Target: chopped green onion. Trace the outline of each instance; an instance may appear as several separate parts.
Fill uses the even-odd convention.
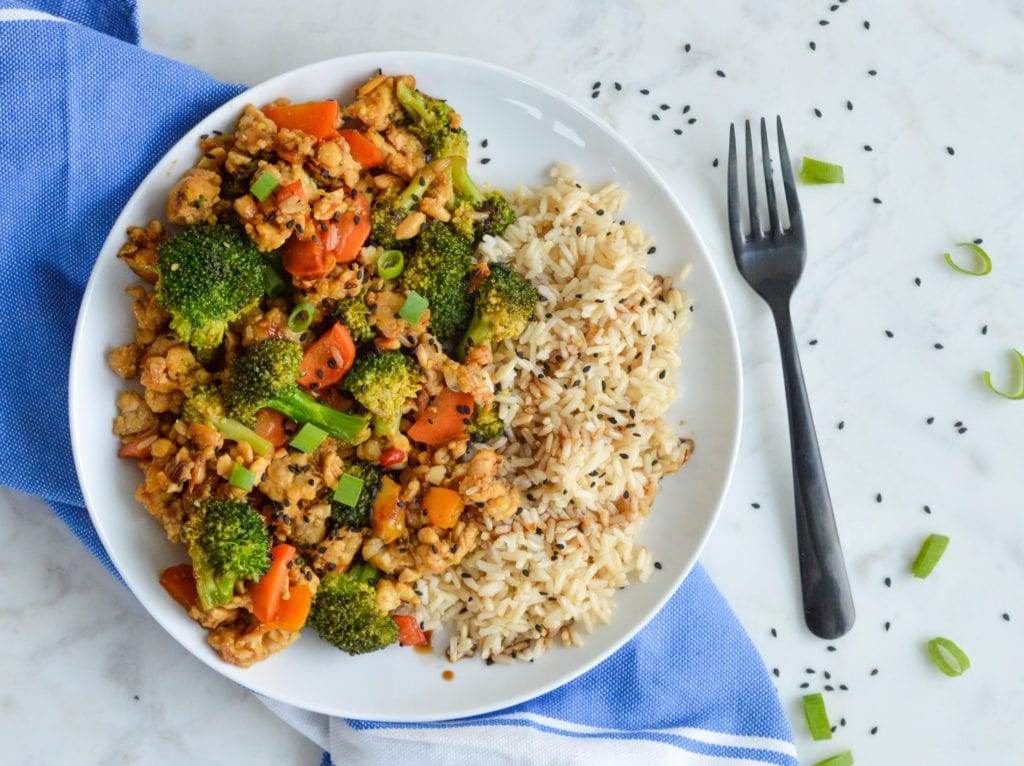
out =
[[[964,247],[970,249],[975,255],[977,259],[981,264],[980,268],[974,270],[963,268],[955,263],[950,253],[944,253],[944,260],[955,270],[966,275],[981,276],[990,273],[992,269],[991,257],[977,244],[973,242],[961,242],[955,244],[959,247]]]
[[[399,250],[385,250],[378,258],[376,263],[379,276],[384,279],[394,279],[401,275],[404,269],[404,254]]]
[[[262,274],[265,294],[269,296],[274,297],[282,293],[285,286],[284,281],[275,269],[270,265],[265,262],[262,266]]]
[[[987,387],[994,393],[1004,398],[1015,400],[1019,400],[1024,399],[1024,354],[1014,348],[1013,352],[1016,356],[1020,372],[1018,376],[1020,383],[1018,387],[1018,393],[1014,394],[1009,394],[999,390],[994,386],[991,380],[991,374],[988,370],[984,372],[984,381]]]
[[[333,495],[334,500],[350,507],[355,507],[359,499],[364,484],[363,480],[350,474],[343,474],[339,480]]]
[[[855,763],[851,751],[845,751],[838,754],[817,762],[814,766],[851,766]]]
[[[248,491],[252,490],[255,483],[256,474],[237,461],[233,466],[229,479],[229,484],[235,487]]]
[[[821,693],[803,695],[803,708],[810,732],[814,740],[824,740],[832,738],[831,726],[828,719],[824,699]]]
[[[315,451],[326,438],[328,434],[323,430],[312,424],[308,423],[303,426],[289,442],[290,446],[305,453],[311,453]]]
[[[801,180],[806,184],[844,183],[844,172],[842,166],[810,158],[804,156],[800,176]]]
[[[308,329],[312,323],[315,311],[315,307],[310,302],[300,302],[292,311],[287,321],[287,326],[290,331],[300,333]]]
[[[250,187],[250,193],[259,200],[263,201],[278,187],[279,183],[278,178],[268,171],[264,171]]]
[[[411,325],[417,325],[429,305],[428,300],[414,291],[410,290],[406,299],[399,311],[399,315]]]
[[[935,665],[945,674],[952,677],[962,675],[970,666],[970,661],[966,654],[952,641],[943,637],[936,637],[928,642],[927,649],[930,656]]]
[[[928,577],[942,556],[949,542],[949,537],[941,534],[931,534],[924,542],[912,567],[912,574],[921,579]]]

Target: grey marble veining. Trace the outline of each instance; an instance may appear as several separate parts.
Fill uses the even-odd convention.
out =
[[[298,15],[279,3],[253,0],[243,10],[191,0],[140,0],[145,47],[203,68],[217,78],[251,84],[310,61],[353,52],[402,48],[445,51],[493,61],[543,81],[608,121],[656,166],[687,209],[716,259],[734,311],[743,352],[746,398],[740,459],[722,517],[702,559],[761,651],[792,721],[800,757],[809,763],[848,747],[860,763],[1010,764],[1024,758],[1024,673],[1017,658],[1024,624],[1024,518],[1019,507],[1024,404],[997,398],[980,381],[987,369],[1004,388],[1014,384],[1010,348],[1023,348],[1024,206],[1021,94],[1024,90],[1024,11],[1020,2],[908,2],[762,3],[749,1],[468,4],[460,2],[362,4],[353,24],[353,3],[309,0]],[[8,632],[0,658],[0,729],[22,763],[224,763],[232,752],[283,763],[318,763],[319,751],[244,691],[211,672],[180,649],[37,500],[0,492],[1,578],[6,587],[0,617]],[[797,588],[784,398],[774,333],[767,310],[733,270],[724,213],[726,140],[729,122],[781,113],[792,152],[844,164],[845,185],[799,188],[810,239],[810,263],[793,305],[802,358],[857,603],[859,620],[852,634],[828,646],[803,629]],[[934,635],[947,635],[966,649],[975,664],[961,679],[945,678],[931,666],[922,646]],[[981,237],[995,264],[992,275],[977,279],[954,273],[941,258],[955,243]],[[839,727],[832,742],[812,743],[800,714],[800,694],[825,688],[830,715]],[[933,531],[953,538],[937,571],[925,582],[910,577],[909,566],[922,539]]]

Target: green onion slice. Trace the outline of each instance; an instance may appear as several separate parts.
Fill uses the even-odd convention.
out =
[[[384,279],[394,279],[401,275],[404,269],[404,254],[399,250],[385,250],[378,258],[376,263],[379,276]]]
[[[1018,375],[1019,383],[1017,394],[1009,394],[999,390],[993,385],[991,378],[991,374],[988,370],[984,372],[984,381],[987,387],[994,393],[1004,398],[1015,400],[1019,400],[1024,399],[1024,354],[1014,348],[1013,352],[1016,356],[1020,371]]]
[[[817,762],[814,766],[851,766],[854,764],[854,760],[851,751],[846,751]]]
[[[800,176],[804,184],[844,183],[844,171],[842,166],[810,158],[804,156]]]
[[[976,276],[981,276],[990,273],[992,269],[991,257],[977,244],[973,242],[961,242],[956,244],[957,247],[963,247],[971,250],[980,264],[980,268],[974,269],[975,270],[964,268],[955,263],[950,253],[944,253],[944,258],[951,267],[958,272],[969,275]]]
[[[821,693],[803,695],[803,708],[810,732],[814,740],[826,740],[832,738],[831,726],[827,714],[824,699]]]
[[[333,495],[334,500],[350,507],[355,507],[359,499],[364,484],[363,480],[350,474],[343,474],[339,480]]]
[[[941,534],[930,534],[924,542],[913,564],[911,571],[914,576],[922,579],[928,577],[942,556],[949,542],[949,537]]]
[[[229,479],[229,484],[235,487],[248,491],[252,490],[255,483],[256,474],[237,461],[233,466]]]
[[[414,291],[409,291],[408,296],[399,311],[399,315],[411,325],[417,325],[429,305],[428,300]]]
[[[301,302],[295,306],[288,318],[287,323],[288,329],[293,332],[300,333],[308,329],[312,323],[315,311],[315,307],[309,302]]]
[[[312,424],[306,423],[301,428],[289,442],[290,446],[305,453],[311,453],[315,451],[326,438],[329,435],[323,430]]]
[[[279,183],[278,178],[268,171],[263,171],[250,188],[250,193],[259,200],[263,201],[278,187]]]
[[[952,677],[962,675],[970,666],[970,661],[966,654],[952,641],[943,637],[935,637],[926,644],[929,655],[936,666],[945,674]]]

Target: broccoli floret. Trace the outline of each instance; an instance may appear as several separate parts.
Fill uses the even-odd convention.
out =
[[[359,295],[345,297],[338,301],[335,311],[335,316],[346,326],[353,341],[357,345],[367,342],[375,337],[376,332],[370,321],[370,310],[365,300],[365,291]]]
[[[246,500],[208,498],[197,503],[182,528],[182,537],[187,545],[192,564],[201,606],[205,610],[226,604],[233,597],[236,583],[242,580],[258,580],[270,569],[270,538],[261,516]]]
[[[273,452],[273,445],[250,428],[227,416],[224,399],[219,388],[211,384],[195,386],[183,403],[181,413],[181,419],[187,423],[197,423],[207,425],[220,433],[223,438],[230,440],[249,444],[257,454],[265,456]]]
[[[344,473],[361,479],[363,483],[356,504],[352,507],[331,498],[331,517],[337,525],[356,529],[369,528],[373,502],[379,488],[383,474],[382,468],[362,460],[356,459],[346,462]]]
[[[234,362],[230,370],[229,385],[226,400],[228,415],[250,428],[255,424],[256,414],[260,408],[269,407],[300,423],[311,423],[342,441],[353,442],[368,424],[365,418],[344,413],[320,403],[300,388],[296,382],[303,357],[301,344],[285,339],[273,338],[250,344]]]
[[[219,346],[230,323],[256,307],[264,291],[262,256],[254,243],[240,231],[230,226],[205,224],[189,227],[168,238],[158,249],[156,294],[161,305],[171,316],[170,326],[184,342],[188,342],[199,351],[209,351]]]
[[[346,573],[349,578],[374,585],[381,577],[381,572],[372,565],[364,561],[352,564]]]
[[[424,380],[422,371],[414,360],[397,350],[389,350],[362,357],[356,360],[342,381],[342,388],[347,391],[372,414],[375,434],[383,435],[393,434],[397,431],[403,408],[408,399],[417,395]]]
[[[486,408],[476,405],[469,425],[467,431],[472,441],[484,443],[493,441],[504,435],[504,423],[498,414],[498,408],[495,402],[490,407]]]
[[[539,295],[535,287],[511,268],[503,264],[494,264],[477,288],[473,315],[459,349],[460,355],[463,360],[470,347],[496,342],[521,335],[534,316]]]
[[[453,121],[457,113],[443,100],[431,97],[412,87],[405,81],[399,80],[396,87],[396,95],[410,122],[409,130],[423,142],[434,159],[455,156],[464,157],[468,156],[468,138],[466,132],[460,127],[453,127]]]
[[[453,228],[440,221],[431,220],[423,228],[417,240],[414,252],[408,258],[401,278],[405,289],[415,291],[428,301],[430,312],[429,327],[432,333],[441,340],[448,340],[456,337],[466,325],[472,312],[472,299],[468,290],[469,271],[473,264],[471,242],[463,237]]]
[[[474,182],[468,173],[465,158],[453,158],[449,165],[453,186],[456,193],[449,205],[452,211],[453,225],[465,235],[471,230],[473,240],[477,241],[485,235],[501,236],[510,225],[515,222],[516,216],[506,197],[499,191],[483,192]]]
[[[449,161],[445,160],[438,163],[431,163],[423,167],[406,187],[400,191],[390,188],[374,196],[371,208],[371,229],[369,241],[386,249],[407,249],[413,244],[410,239],[399,240],[395,238],[395,231],[398,225],[411,213],[415,210],[420,200],[430,185],[439,174],[446,173]]]
[[[315,629],[322,639],[348,653],[354,655],[380,650],[396,641],[399,633],[397,625],[389,614],[377,608],[375,588],[366,582],[341,572],[329,572],[321,578],[309,615],[308,624]]]

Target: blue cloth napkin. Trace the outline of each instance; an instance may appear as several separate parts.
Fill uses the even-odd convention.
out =
[[[187,66],[140,50],[134,1],[53,0],[28,6],[0,0],[0,305],[0,358],[7,373],[0,380],[0,484],[43,498],[95,556],[117,575],[89,520],[74,472],[67,421],[67,367],[77,309],[94,260],[118,213],[151,167],[194,123],[241,90]],[[526,764],[638,762],[694,764],[752,763],[797,764],[790,729],[766,669],[742,627],[699,565],[657,617],[624,647],[594,669],[547,695],[490,715],[432,724],[405,724],[333,719],[264,699],[265,704],[325,748],[325,763],[379,763],[406,755],[429,764],[522,763]],[[31,358],[35,374],[11,375]]]

